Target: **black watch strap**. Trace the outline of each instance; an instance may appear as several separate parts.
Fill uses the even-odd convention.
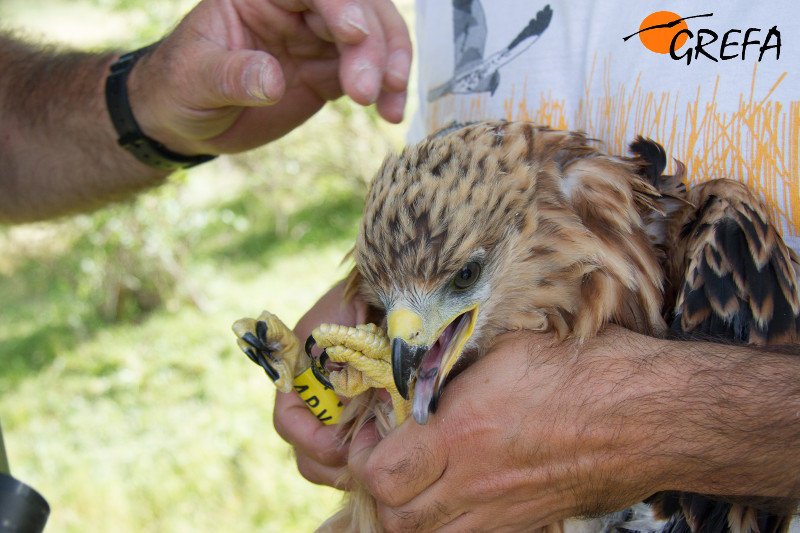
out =
[[[147,53],[149,46],[122,56],[111,65],[111,74],[107,77],[105,91],[107,108],[113,124],[119,136],[118,142],[120,146],[132,153],[138,160],[150,166],[164,170],[174,170],[191,167],[211,160],[217,157],[212,155],[203,155],[187,156],[171,151],[162,144],[144,134],[135,119],[129,104],[127,90],[127,80],[129,72],[137,60]]]

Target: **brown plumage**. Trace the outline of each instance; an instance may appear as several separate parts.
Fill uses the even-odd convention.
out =
[[[667,277],[667,306],[670,310],[671,330],[679,338],[698,338],[756,345],[797,344],[800,339],[800,308],[797,273],[800,263],[792,250],[787,247],[775,229],[765,203],[742,183],[725,179],[718,179],[698,185],[687,193],[688,204],[680,207],[672,216],[667,226],[665,239],[671,246],[665,266]],[[673,517],[664,530],[672,532],[709,531],[777,532],[787,530],[797,508],[797,501],[762,499],[757,507],[734,502],[719,501],[703,495],[684,493],[661,493],[650,500],[661,515]]]
[[[677,294],[674,309],[673,329],[682,332],[700,332],[734,341],[760,345],[773,344],[796,344],[798,340],[798,315],[797,276],[794,266],[798,264],[797,257],[784,243],[772,224],[766,206],[750,189],[738,182],[721,179],[699,185],[689,190],[688,199],[691,203],[676,212],[667,237],[675,243],[667,269],[668,275]]]
[[[634,157],[607,155],[580,133],[554,130],[528,123],[493,122],[476,124],[435,135],[388,158],[372,183],[353,255],[356,265],[349,281],[349,294],[363,296],[390,337],[394,378],[400,393],[413,401],[413,417],[422,424],[434,410],[446,380],[483,355],[499,334],[522,329],[553,332],[558,339],[588,339],[610,322],[653,336],[666,336],[668,329],[663,310],[680,331],[698,330],[739,342],[797,342],[799,310],[796,277],[790,263],[792,256],[774,229],[761,202],[744,188],[724,180],[690,190],[687,203],[683,198],[682,164],[674,177],[662,175],[666,160],[663,148],[641,138],[632,145]],[[715,502],[672,494],[657,499],[657,510],[674,514],[669,522],[646,521],[649,507],[640,506],[591,523],[588,527],[605,528],[624,527],[635,519],[654,530],[698,525],[691,503],[717,509]],[[330,530],[376,531],[374,504],[364,492],[354,493],[352,506],[324,526]],[[390,407],[369,392],[351,405],[348,417],[353,428],[378,412],[380,431],[391,430]]]

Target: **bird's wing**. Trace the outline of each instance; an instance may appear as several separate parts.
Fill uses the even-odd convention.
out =
[[[659,533],[787,533],[793,514],[793,504],[787,500],[760,498],[768,511],[756,509],[750,503],[756,498],[748,498],[748,503],[743,504],[733,503],[737,498],[729,498],[731,502],[722,502],[699,494],[665,491],[652,496],[648,501],[660,516],[672,516]]]
[[[800,314],[796,269],[797,257],[784,243],[773,225],[764,202],[743,184],[729,180],[714,180],[695,187],[688,192],[689,205],[679,208],[667,229],[667,241],[675,245],[667,251],[667,294],[675,293],[671,329],[680,338],[695,338],[762,345],[797,343]],[[672,517],[665,532],[722,532],[726,531],[771,533],[787,531],[797,502],[771,499],[737,501],[691,493],[663,492],[649,500],[659,516]]]
[[[549,25],[553,15],[553,11],[549,4],[537,13],[536,17],[531,19],[528,24],[515,38],[507,47],[508,50],[512,50],[518,46],[518,45],[531,37],[539,36],[546,30]]]
[[[544,7],[507,46],[488,57],[484,57],[487,34],[487,25],[483,9],[479,0],[453,0],[454,50],[454,76],[444,83],[429,90],[426,101],[432,102],[450,93],[465,94],[480,92],[489,92],[493,94],[499,85],[500,76],[499,69],[531,46],[550,24],[553,12],[548,4]]]
[[[470,70],[483,60],[485,46],[487,34],[487,25],[485,15],[480,0],[453,0],[453,15],[455,74],[456,76]]]
[[[488,57],[479,65],[481,74],[485,77],[489,73],[497,71],[532,46],[546,29],[549,25],[552,18],[553,12],[548,4],[543,9],[538,12],[535,18],[532,18],[529,22],[509,44],[509,45]],[[464,69],[461,73],[469,72],[470,69]],[[456,78],[459,78],[460,73],[457,69]]]
[[[429,90],[427,97],[427,101],[431,102],[453,92],[457,84],[457,80],[461,79],[460,84],[465,86],[463,78],[480,78],[485,46],[488,29],[483,9],[480,0],[453,0],[454,76],[444,83]],[[474,81],[466,85],[477,85]],[[457,92],[469,92],[462,89]]]
[[[800,307],[797,278],[794,265],[797,259],[781,238],[771,221],[767,207],[761,199],[743,184],[729,180],[715,180],[692,188],[687,199],[698,208],[682,210],[680,219],[675,221],[678,244],[671,256],[670,276],[678,290],[672,323],[672,330],[682,333],[696,332],[730,341],[757,344],[780,344],[797,343],[800,326]]]
[[[683,181],[685,174],[685,166],[675,158],[675,174],[671,175],[665,174],[667,163],[666,153],[663,147],[653,140],[638,136],[630,146],[630,150],[633,155],[632,161],[638,169],[638,175],[658,194],[642,196],[650,201],[652,205],[652,209],[642,209],[646,229],[656,249],[662,256],[661,260],[664,261],[664,249],[672,244],[674,236],[667,233],[670,223],[675,218],[675,213],[690,205],[686,199],[686,187]],[[674,304],[674,290],[670,291],[669,282],[665,288],[670,311]]]

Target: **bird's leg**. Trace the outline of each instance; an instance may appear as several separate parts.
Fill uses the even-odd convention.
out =
[[[322,324],[312,332],[312,337],[306,345],[306,352],[310,352],[310,343],[314,342],[324,350],[321,361],[312,361],[304,352],[299,341],[292,331],[274,315],[265,310],[257,319],[245,318],[236,321],[232,328],[237,337],[237,344],[251,360],[262,367],[281,392],[291,392],[295,377],[301,374],[311,366],[318,379],[342,396],[353,397],[371,388],[383,388],[388,390],[392,399],[397,425],[401,424],[410,412],[411,404],[399,394],[394,383],[389,342],[384,331],[373,324],[368,324],[352,327],[328,324]],[[325,359],[338,363],[347,363],[342,369],[329,371],[324,368]]]
[[[278,318],[264,310],[258,319],[244,318],[237,321],[233,324],[232,328],[237,338],[237,343],[244,353],[255,363],[261,366],[281,392],[291,392],[295,377],[309,368],[310,362],[304,353],[299,341],[292,331]]]
[[[411,409],[411,403],[403,398],[398,392],[394,382],[391,364],[391,353],[387,334],[374,324],[366,324],[352,327],[330,324],[322,324],[312,332],[312,336],[317,345],[324,349],[331,362],[348,363],[343,369],[329,372],[329,379],[337,393],[350,397],[355,396],[371,388],[384,388],[391,394],[396,422],[399,426],[407,417]]]

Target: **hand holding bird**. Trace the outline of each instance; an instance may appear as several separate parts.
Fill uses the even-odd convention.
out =
[[[437,439],[406,440],[404,434],[430,431],[408,422],[397,430],[387,411],[393,405],[372,392],[362,396],[344,419],[352,473],[362,484],[342,477],[341,486],[353,487],[352,504],[324,526],[336,531],[379,531],[381,522],[399,530],[429,530],[445,524],[468,529],[492,526],[498,507],[487,505],[531,486],[523,471],[542,481],[529,499],[515,506],[521,514],[500,513],[509,526],[544,524],[556,530],[703,531],[782,531],[791,515],[791,506],[752,497],[766,492],[744,492],[685,473],[669,480],[671,453],[693,454],[710,439],[698,436],[693,415],[716,391],[693,387],[697,377],[661,355],[676,347],[664,341],[644,343],[646,358],[630,356],[629,346],[615,346],[629,356],[616,360],[613,351],[598,359],[585,350],[614,324],[653,338],[666,336],[669,322],[691,335],[680,316],[718,316],[704,332],[728,339],[727,331],[714,326],[731,320],[719,314],[720,282],[733,275],[738,294],[737,331],[761,332],[732,340],[760,343],[773,318],[781,338],[796,343],[800,316],[794,257],[771,231],[750,229],[770,226],[768,215],[756,224],[732,222],[725,208],[706,209],[707,201],[736,204],[734,187],[721,187],[699,207],[682,199],[682,165],[673,177],[663,174],[667,158],[659,145],[640,138],[632,145],[633,157],[611,156],[594,147],[584,135],[523,123],[492,122],[450,129],[387,159],[371,186],[353,256],[356,264],[345,292],[364,300],[387,332],[395,392],[412,403],[414,418],[421,426],[431,420],[438,428],[442,451],[431,450]],[[547,370],[548,360],[524,369],[491,355],[500,335],[519,331],[550,333],[561,349],[551,377],[531,391],[516,386]],[[500,479],[467,452],[486,427],[494,427],[489,438],[508,443],[500,457],[482,460],[496,466],[507,458],[523,470]],[[556,406],[542,413],[537,434],[526,433],[507,396],[523,390],[534,406]],[[682,346],[676,353],[682,364],[697,357],[703,370],[740,374],[711,344],[700,353]],[[483,368],[467,400],[457,386],[461,372]],[[460,398],[459,418],[451,402],[447,417],[436,414],[445,386]],[[377,435],[394,443],[399,459],[376,453],[391,446],[358,429],[374,420]],[[442,426],[456,421],[472,432],[475,439],[453,443],[450,436],[464,434],[451,427],[442,440]],[[596,518],[550,523],[573,515],[569,513],[608,513]],[[648,438],[662,436],[651,444],[653,460],[637,460]],[[642,502],[651,490],[692,491],[739,496],[704,496],[691,492],[663,492]],[[498,395],[495,374],[507,377],[508,395]],[[698,262],[690,242],[700,235],[703,258]],[[720,238],[690,228],[725,227]],[[493,390],[493,404],[467,408]],[[660,398],[669,398],[678,412],[656,407]],[[672,298],[689,293],[687,306],[676,308]],[[512,426],[481,419],[488,410]],[[748,213],[767,213],[752,196]],[[547,488],[546,481],[557,476],[569,484]],[[623,473],[632,464],[643,468],[629,479]],[[708,408],[726,415],[723,399]],[[536,502],[539,492],[562,498]],[[668,484],[655,486],[645,480],[666,479]],[[759,486],[757,469],[751,469],[753,486]],[[752,419],[739,417],[738,425],[753,425]],[[611,486],[615,492],[606,495],[596,487]],[[682,403],[674,390],[696,403]],[[773,298],[757,292],[771,286]],[[612,458],[594,467],[599,455]],[[747,254],[758,254],[759,260],[747,262]],[[628,418],[642,423],[630,429]],[[678,244],[666,237],[680,235]]]

